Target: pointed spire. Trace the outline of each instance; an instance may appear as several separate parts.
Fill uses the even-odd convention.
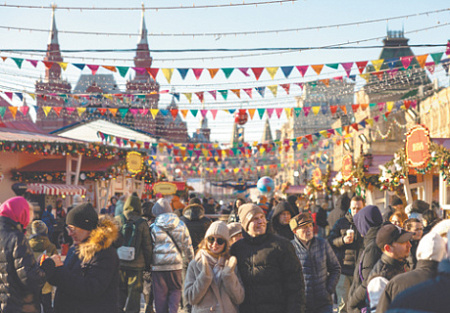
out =
[[[143,2],[142,5],[142,16],[140,32],[140,36],[138,44],[148,44],[147,38],[148,34],[145,22],[145,7]]]
[[[56,24],[55,15],[56,4],[52,4],[52,18],[50,31],[48,44],[59,44],[58,39],[58,33]]]
[[[264,129],[262,138],[262,142],[274,141],[273,140],[270,124],[268,117],[266,120]]]

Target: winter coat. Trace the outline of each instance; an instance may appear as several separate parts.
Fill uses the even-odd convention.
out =
[[[184,263],[187,268],[187,264],[193,259],[194,255],[192,244],[188,229],[184,223],[173,213],[165,213],[157,216],[154,223],[151,227],[151,233],[153,248],[153,259],[151,267],[153,271],[167,271],[182,270]],[[181,255],[173,241],[169,236],[167,232],[173,237],[182,253]]]
[[[237,269],[232,269],[226,264],[230,261],[226,262],[224,267],[221,272],[219,281],[215,281],[213,270],[206,259],[206,256],[201,253],[197,253],[195,259],[190,262],[187,272],[184,289],[184,296],[187,302],[192,305],[192,313],[204,313],[208,312],[227,313],[239,313],[238,305],[242,303],[245,295],[243,286],[237,274]]]
[[[296,202],[298,198],[296,195],[290,195],[292,196],[288,196],[287,201],[291,206],[292,209],[294,213],[293,217],[299,214],[299,209],[296,203]]]
[[[263,235],[252,237],[243,230],[243,238],[232,245],[230,251],[231,255],[236,256],[238,263],[237,267],[243,283],[245,291],[245,297],[244,301],[239,308],[240,313],[303,313],[305,308],[305,288],[301,265],[296,255],[292,244],[287,240],[268,232]]]
[[[5,313],[19,313],[23,312],[36,313],[40,312],[40,296],[41,290],[45,282],[45,273],[40,269],[22,229],[22,225],[8,217],[0,215],[0,312]]]
[[[437,276],[439,262],[435,261],[427,260],[419,260],[417,264],[417,268],[415,270],[398,275],[391,279],[386,287],[380,300],[377,307],[377,313],[385,313],[394,298],[403,291],[409,288],[425,281],[433,278]]]
[[[388,313],[424,313],[428,312],[441,313],[448,313],[450,306],[450,298],[447,293],[450,289],[450,260],[445,259],[438,265],[438,273],[436,277],[421,283],[402,292],[395,298],[389,308]]]
[[[360,255],[356,264],[353,276],[353,281],[349,291],[347,307],[347,311],[351,313],[359,313],[362,308],[366,306],[366,290],[368,282],[367,282],[370,272],[381,257],[382,252],[376,244],[375,239],[376,239],[376,235],[380,227],[371,227],[364,238],[364,249],[361,249]]]
[[[329,227],[333,228],[335,223],[347,213],[350,207],[350,200],[351,200],[347,194],[348,193],[345,193],[338,197],[335,207],[329,214],[327,219]]]
[[[317,213],[316,220],[317,226],[324,227],[328,226],[327,215],[327,211],[320,206],[319,205],[317,209]]]
[[[210,219],[204,216],[204,210],[202,206],[197,204],[194,204],[187,206],[183,209],[182,214],[180,220],[184,222],[187,227],[188,228],[194,250],[197,250],[198,245],[203,239],[207,230],[212,222]]]
[[[291,229],[289,225],[289,224],[284,225],[280,224],[279,219],[280,214],[284,212],[284,211],[288,211],[291,215],[291,218],[294,217],[294,213],[292,208],[290,204],[286,201],[282,201],[274,208],[272,217],[270,223],[269,227],[271,227],[273,232],[278,235],[287,239],[290,240],[294,239],[294,234]]]
[[[310,312],[314,312],[324,306],[332,305],[332,300],[331,296],[339,280],[340,274],[340,267],[339,262],[334,253],[331,247],[325,239],[315,237],[310,242],[309,247],[305,247],[296,236],[295,239],[291,241],[295,249],[295,251],[301,263],[306,287],[306,310]]]
[[[52,213],[46,210],[44,210],[43,214],[42,212],[42,217],[41,219],[46,225],[48,229],[48,233],[51,234],[52,234],[54,230],[54,226],[56,223],[56,221]]]
[[[119,266],[119,261],[116,250],[112,245],[118,234],[118,228],[112,219],[106,218],[101,220],[97,228],[93,230],[87,240],[76,247],[72,246],[69,250],[63,266],[55,267],[55,263],[50,259],[45,260],[42,267],[46,273],[49,283],[57,287],[54,303],[54,313],[114,313],[118,312]]]
[[[348,212],[345,216],[337,221],[334,225],[329,235],[328,239],[338,259],[341,266],[342,274],[349,276],[353,275],[359,252],[363,245],[363,239],[356,228],[354,223],[352,214]],[[349,244],[345,244],[343,239],[346,235],[346,231],[350,229],[354,230],[354,239],[353,243]]]
[[[236,204],[238,200],[243,201],[242,199],[236,199],[233,203],[232,209],[229,216],[228,223],[236,222],[240,222],[239,216],[238,213],[238,209],[240,208],[237,208]]]
[[[42,256],[43,252],[46,252],[46,256],[51,256],[59,253],[58,252],[56,246],[52,243],[50,241],[48,237],[43,235],[40,235],[36,236],[32,236],[29,240],[29,242],[30,246],[34,253],[34,255],[37,261],[39,261],[41,256]],[[42,289],[42,294],[47,294],[51,292],[52,292],[52,287],[49,283],[45,283],[44,287]]]
[[[417,259],[416,254],[418,246],[420,240],[410,240],[411,245],[410,254],[407,259],[410,266],[411,270],[415,269],[417,265]]]

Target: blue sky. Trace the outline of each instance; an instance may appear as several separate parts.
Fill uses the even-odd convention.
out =
[[[409,33],[414,30],[450,23],[450,11],[375,23],[320,29],[316,27],[322,26],[396,17],[449,8],[449,1],[352,1],[304,0],[287,3],[252,6],[173,10],[147,10],[145,14],[148,33],[198,33],[245,32],[307,27],[312,29],[304,31],[265,34],[212,37],[208,36],[180,37],[148,37],[150,49],[248,48],[301,47],[323,46],[386,36],[387,27],[393,30],[404,29],[411,44],[444,44],[449,38],[450,25],[424,31]],[[241,52],[152,53],[155,68],[195,68],[258,67],[321,64],[378,59],[381,48],[372,49],[317,50],[277,54],[263,53],[259,56],[243,57]],[[140,25],[141,10],[97,10],[56,10],[56,17],[61,49],[132,49],[136,47],[137,36],[89,35],[65,34],[60,31],[95,31],[105,33],[137,33]],[[190,72],[184,82],[175,72],[170,86],[162,75],[157,76],[162,89],[172,89],[181,92],[221,89],[234,89],[298,81],[300,77],[297,72],[287,81],[279,71],[273,82],[265,72],[258,82],[253,77],[247,78],[236,70],[227,81],[219,74],[213,81],[204,73],[198,82]],[[39,29],[50,29],[51,10],[41,9],[8,8],[0,6],[1,26],[6,26]],[[24,65],[22,70],[17,70],[11,59],[0,64],[0,89],[12,87],[32,92],[34,83],[45,72],[42,63],[35,69],[29,63]],[[290,97],[280,91],[277,98],[267,96],[263,99],[250,100],[244,96],[240,99],[229,95],[228,101],[215,101],[206,96],[205,108],[273,107],[292,107],[295,103],[294,97],[301,92],[294,89]],[[45,49],[48,39],[46,32],[8,30],[0,27],[0,49]],[[64,53],[65,62],[132,66],[133,52],[121,53]],[[58,7],[123,7],[136,8],[141,6],[141,1],[54,1]],[[229,141],[232,127],[232,117],[220,111],[215,121],[209,118],[213,139],[223,142]],[[191,1],[165,0],[161,1],[146,1],[145,6],[152,7],[213,4],[226,4],[231,2],[217,0]],[[261,140],[263,122],[256,118],[247,124],[246,141]],[[75,86],[81,71],[69,66],[63,75]],[[203,107],[194,96],[192,105],[182,96],[179,106],[183,109],[194,109]],[[50,6],[50,1],[3,1],[3,3],[10,4]],[[444,48],[412,48],[415,54],[439,52]],[[448,78],[440,71],[435,74],[441,85],[448,85]],[[188,118],[188,124],[191,134],[198,125],[198,118]],[[279,128],[285,119],[271,118],[272,130]],[[346,74],[342,72],[324,70],[323,78]],[[358,44],[359,46],[382,45],[382,40],[372,40]],[[164,107],[172,99],[167,95],[161,97],[160,106]],[[116,74],[117,83],[124,89],[125,80]],[[309,69],[305,81],[317,79]],[[28,55],[23,58],[41,59],[39,55]],[[172,60],[181,58],[193,60]],[[357,87],[363,83],[358,80]],[[32,105],[31,98],[26,100]],[[231,3],[243,3],[232,0]],[[10,54],[0,52],[2,56]]]

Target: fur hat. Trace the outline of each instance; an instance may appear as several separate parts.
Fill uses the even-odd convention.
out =
[[[214,221],[210,226],[206,232],[205,237],[206,238],[207,238],[211,236],[219,236],[228,241],[230,237],[229,231],[227,225],[222,221]]]
[[[260,213],[264,214],[264,211],[257,205],[251,203],[247,203],[240,206],[238,212],[239,218],[241,222],[243,230],[247,231],[249,223],[256,214]]]
[[[47,235],[48,233],[48,229],[45,223],[41,220],[36,220],[31,223],[31,233],[34,235]]]
[[[66,219],[66,225],[72,225],[79,228],[86,230],[91,231],[97,227],[98,223],[98,214],[90,203],[85,203],[75,207],[68,212]]]
[[[313,219],[310,213],[302,213],[295,216],[290,220],[289,225],[292,231],[293,231],[297,228],[306,225],[310,223],[313,223]]]
[[[152,209],[152,212],[155,217],[165,213],[169,213],[173,212],[172,208],[170,204],[166,199],[162,198],[160,198],[155,204]]]
[[[241,223],[237,222],[233,222],[228,224],[227,225],[230,235],[230,239],[231,238],[236,235],[240,233],[242,233],[242,227]]]
[[[431,232],[426,235],[421,239],[417,248],[416,257],[417,255],[417,260],[430,260],[440,262],[445,256],[446,252],[445,241],[440,235],[436,233]]]

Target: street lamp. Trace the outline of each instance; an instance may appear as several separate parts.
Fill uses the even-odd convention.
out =
[[[295,170],[293,174],[294,176],[294,181],[295,185],[299,185],[299,176],[300,174],[298,170]]]

